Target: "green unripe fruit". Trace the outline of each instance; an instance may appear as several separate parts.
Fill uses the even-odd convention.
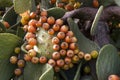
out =
[[[72,58],[72,62],[75,63],[77,63],[79,61],[79,57],[76,55],[75,54]]]
[[[14,50],[15,53],[18,54],[19,54],[21,49],[19,48],[21,47],[16,47]]]
[[[65,64],[62,68],[65,70],[68,70],[69,69],[69,65]]]
[[[93,59],[96,59],[98,56],[98,52],[95,50],[93,50],[90,54]]]
[[[85,66],[83,70],[86,74],[90,73],[91,70],[89,66]]]
[[[73,68],[74,66],[73,62],[72,64],[71,62],[69,65],[69,68]]]

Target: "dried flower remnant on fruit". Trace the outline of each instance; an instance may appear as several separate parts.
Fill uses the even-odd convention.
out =
[[[22,25],[26,25],[28,22],[30,18],[30,11],[27,11],[19,15],[22,17],[21,20]]]

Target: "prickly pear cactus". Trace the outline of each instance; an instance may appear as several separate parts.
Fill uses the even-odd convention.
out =
[[[99,56],[97,60],[96,67],[97,72],[98,80],[107,80],[109,75],[114,74],[119,75],[120,73],[120,67],[119,69],[120,63],[119,64],[120,60],[120,57],[117,51],[117,50],[113,45],[109,44],[107,45],[106,45],[102,48],[101,49],[99,53]]]
[[[1,73],[0,74],[0,78],[6,80],[10,79],[11,76],[12,78],[13,73],[12,73],[16,67],[16,65],[14,65],[10,64],[9,60],[10,56],[14,54],[14,47],[15,49],[16,45],[17,47],[20,42],[20,38],[15,35],[8,33],[0,33],[0,69]]]
[[[119,54],[120,49],[119,45],[120,41],[120,13],[119,0],[89,0],[91,1],[85,0],[0,0],[0,7],[0,79],[3,80],[108,80],[110,75],[116,75],[119,79],[120,71],[119,66],[120,58]]]

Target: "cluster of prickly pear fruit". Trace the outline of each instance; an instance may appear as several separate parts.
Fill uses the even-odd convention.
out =
[[[61,19],[55,19],[54,17],[50,16],[48,18],[48,14],[47,11],[39,11],[40,9],[38,6],[36,12],[30,12],[28,11],[20,15],[22,16],[21,21],[21,22],[23,26],[23,30],[26,32],[25,39],[25,45],[24,47],[27,52],[28,53],[24,54],[24,59],[18,59],[17,56],[11,56],[10,61],[13,64],[17,64],[18,66],[18,67],[14,72],[16,76],[18,76],[22,74],[22,67],[23,69],[25,65],[25,61],[30,61],[34,64],[39,64],[37,63],[43,64],[47,63],[54,67],[54,69],[56,72],[60,71],[60,69],[68,70],[68,69],[73,67],[74,65],[74,63],[78,63],[81,59],[85,59],[87,61],[91,60],[92,56],[94,57],[92,58],[96,58],[97,56],[95,51],[91,53],[91,55],[86,53],[86,54],[78,49],[77,43],[77,39],[72,31],[70,31],[69,26],[64,24],[64,21]],[[21,49],[17,48],[15,49],[15,53],[19,53]],[[40,51],[39,52],[36,48],[40,49]]]
[[[25,64],[25,63],[24,59],[20,58],[19,59],[19,55],[21,51],[20,47],[16,47],[14,50],[14,53],[16,53],[16,55],[10,57],[10,63],[11,63],[18,66],[19,67],[15,69],[14,72],[15,75],[18,76],[22,74],[22,69],[24,68]]]
[[[26,61],[30,61],[34,64],[43,64],[47,63],[53,66],[54,70],[57,72],[59,72],[61,68],[62,69],[67,70],[71,68],[77,63],[81,60],[84,59],[87,61],[89,61],[93,58],[97,58],[98,54],[98,52],[97,51],[93,51],[89,54],[90,53],[85,53],[79,50],[77,44],[77,39],[74,35],[74,33],[70,30],[68,25],[64,24],[64,21],[61,19],[56,19],[52,16],[49,16],[48,18],[48,14],[46,10],[40,11],[39,8],[40,10],[39,6],[36,11],[37,12],[30,12],[28,11],[20,15],[22,16],[21,21],[21,22],[23,26],[23,30],[26,32],[25,39],[25,43],[24,47],[26,51],[25,55],[24,53],[24,58],[25,59],[23,60],[18,60],[16,56],[12,56],[10,59],[10,61],[12,64],[16,64],[17,62],[18,67],[15,71],[15,74],[18,76],[22,73],[21,68],[23,68],[25,64],[25,62],[23,61],[25,60]],[[40,13],[35,13],[38,12]],[[18,51],[17,49],[16,51]],[[20,66],[19,64],[20,62]]]
[[[56,4],[56,6],[64,9],[69,11],[79,8],[81,5],[81,3],[76,0],[60,0],[58,1],[54,0],[50,0],[50,4]]]
[[[72,64],[72,60],[76,61],[77,62],[79,61],[79,57],[74,52],[77,48],[77,43],[76,45],[77,40],[72,31],[70,31],[68,26],[63,24],[65,23],[62,21],[64,20],[58,19],[55,20],[55,18],[51,16],[49,18],[47,15],[47,11],[41,11],[40,14],[38,21],[35,17],[29,20],[28,25],[25,25],[24,26],[25,31],[27,31],[26,35],[25,34],[25,39],[27,43],[25,46],[25,48],[27,51],[28,52],[24,57],[25,60],[28,61],[27,59],[28,55],[31,59],[28,59],[33,63],[47,63],[53,66],[56,71],[60,70],[60,68],[68,69],[70,64],[71,66]],[[40,44],[41,47],[43,43],[44,44],[48,46],[44,47],[46,49],[42,49],[45,51],[38,53],[34,47],[38,45],[36,44]],[[50,57],[47,56],[49,55],[43,55],[45,54],[49,54]],[[37,54],[40,54],[38,58]],[[27,30],[26,29],[26,26],[28,26],[27,29]],[[32,13],[33,13],[32,11],[29,15]],[[49,50],[44,50],[47,49]],[[42,32],[43,30],[43,34]]]
[[[108,0],[105,2],[101,0],[89,0],[91,1],[84,0],[14,0],[14,4],[10,10],[6,11],[5,15],[2,18],[0,24],[0,77],[3,80],[34,80],[38,79],[43,80],[50,80],[48,79],[57,80],[64,80],[68,78],[68,80],[78,80],[78,78],[81,80],[87,80],[85,79],[93,80],[92,77],[96,80],[119,80],[120,69],[119,66],[120,59],[117,54],[117,50],[113,48],[102,48],[100,51],[99,50],[99,43],[97,47],[93,42],[96,39],[98,39],[101,43],[105,41],[103,37],[101,37],[102,33],[98,33],[104,30],[102,26],[100,30],[97,27],[101,26],[101,21],[103,23],[109,21],[110,34],[107,33],[108,36],[112,37],[113,41],[115,41],[116,46],[119,51],[119,29],[119,18],[111,17],[114,15],[119,17],[118,13],[120,8],[116,6],[112,5],[112,7],[109,3],[110,0]],[[47,12],[41,11],[39,5],[34,13],[29,11],[34,11],[35,7],[34,2],[39,1],[41,7],[47,10]],[[17,46],[22,47],[20,46],[25,42],[23,46],[25,50],[25,53],[18,48],[15,48]],[[98,38],[93,37],[96,32],[101,35]],[[17,37],[22,39],[23,43],[19,43],[16,39]],[[97,9],[101,4],[106,8],[102,11],[101,7],[97,10]],[[27,10],[31,10],[21,14],[22,18],[20,19],[18,14],[23,12]],[[85,39],[83,35],[78,35],[82,32],[87,34]],[[93,18],[95,22],[96,27],[91,27],[92,22],[94,23]],[[72,16],[66,13],[69,13],[78,16]],[[56,76],[56,79],[52,79],[51,76]],[[88,33],[91,28],[91,31],[93,35]],[[86,75],[91,77],[91,78],[85,78]],[[78,1],[84,4],[80,7],[81,5]],[[114,30],[112,26],[117,26]],[[104,21],[101,18],[108,19]],[[16,35],[7,34],[6,33],[11,33]],[[63,17],[64,21],[59,18]],[[77,19],[78,26],[76,23],[76,17]],[[21,22],[25,26],[22,27]],[[16,51],[13,52],[14,47]],[[69,12],[73,9],[72,13]],[[108,3],[105,5],[102,3]],[[94,19],[95,13],[97,17],[95,17]],[[1,33],[5,33],[5,35],[1,34]],[[90,40],[86,39],[90,37]],[[97,55],[99,59],[96,59]],[[101,15],[103,17],[100,17],[100,13]],[[111,32],[116,34],[111,34]],[[54,25],[57,23],[58,25]],[[99,51],[99,55],[98,55],[98,51]],[[54,74],[54,70],[56,71]],[[65,75],[65,79],[63,79]],[[6,21],[8,22],[1,22]],[[100,24],[96,24],[99,23],[100,21]],[[74,9],[78,10],[73,10]],[[117,16],[116,14],[117,11]],[[57,22],[58,19],[58,24]],[[107,22],[106,25],[107,27]],[[117,32],[116,30],[117,27]],[[49,2],[50,1],[50,5]]]

